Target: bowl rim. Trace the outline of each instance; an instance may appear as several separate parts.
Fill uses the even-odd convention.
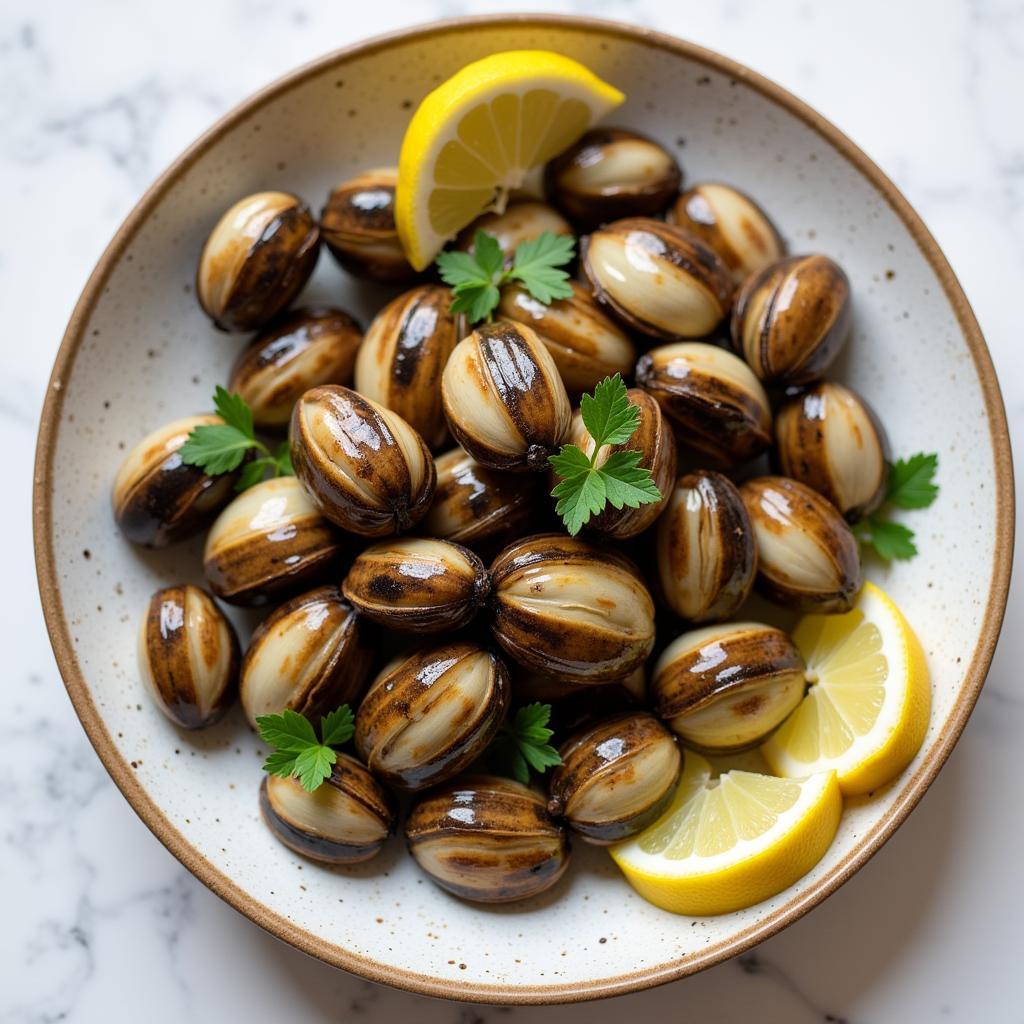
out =
[[[554,1004],[608,997],[645,989],[692,974],[737,955],[783,929],[821,902],[861,868],[896,830],[923,795],[952,751],[980,694],[998,638],[1006,606],[1014,546],[1014,484],[1010,442],[1004,406],[991,358],[972,309],[944,254],[912,206],[867,155],[824,117],[779,85],[728,57],[665,33],[608,20],[576,15],[504,13],[451,18],[392,31],[336,50],[285,74],[233,107],[198,138],[152,183],[121,225],[94,268],[72,313],[51,372],[40,420],[33,482],[33,534],[38,581],[44,616],[57,663],[70,698],[89,739],[115,784],[148,828],[185,867],[219,897],[267,931],[313,957],[367,979],[424,995],[493,1004]],[[995,541],[991,580],[978,643],[971,655],[948,727],[902,787],[888,812],[838,864],[812,886],[729,939],[664,965],[586,982],[564,982],[547,985],[467,984],[382,964],[317,937],[259,902],[213,865],[170,823],[119,753],[93,701],[75,653],[63,608],[53,547],[52,520],[54,454],[68,378],[93,311],[116,264],[168,189],[227,132],[270,102],[330,68],[401,42],[504,25],[562,27],[615,37],[673,53],[746,84],[808,125],[874,185],[903,223],[943,287],[972,356],[985,403],[995,463]]]

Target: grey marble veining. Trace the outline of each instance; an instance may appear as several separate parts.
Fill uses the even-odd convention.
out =
[[[0,931],[0,1022],[221,1020],[491,1022],[657,1020],[823,1022],[1013,1021],[1023,1019],[1017,919],[1024,910],[1024,878],[1018,867],[1024,824],[1012,796],[1024,723],[1018,583],[989,683],[957,750],[918,810],[867,868],[816,911],[754,952],[676,985],[595,1005],[507,1010],[434,1002],[372,985],[318,964],[260,932],[196,882],[150,835],[115,789],[90,748],[61,687],[35,599],[29,496],[35,427],[50,364],[76,297],[102,248],[143,189],[182,148],[233,103],[280,73],[331,48],[416,21],[515,8],[518,4],[441,0],[353,5],[281,0],[143,2],[6,0],[0,8],[0,168],[5,226],[0,246],[0,421],[12,490],[0,513],[8,547],[1,601],[9,717],[4,733],[4,786],[0,788],[0,878],[12,919]],[[1014,437],[1024,444],[1024,355],[1016,303],[1024,272],[1024,1],[950,0],[816,4],[791,0],[681,4],[658,0],[536,0],[527,7],[627,20],[684,36],[747,62],[807,99],[877,159],[924,216],[958,272],[979,317],[1000,374]]]

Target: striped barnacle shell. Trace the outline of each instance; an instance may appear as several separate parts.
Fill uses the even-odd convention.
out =
[[[554,817],[561,817],[588,842],[604,845],[634,835],[662,815],[674,792],[682,764],[682,756],[673,734],[648,712],[627,712],[610,717],[577,732],[559,747],[562,765],[555,768],[550,778],[548,810]]]
[[[502,321],[480,325],[454,348],[442,377],[443,405],[451,432],[460,445],[479,462],[494,469],[546,471],[549,456],[556,453],[567,438],[573,412],[555,362],[534,330],[526,325]]]
[[[327,385],[306,391],[293,410],[290,435],[292,460],[296,474],[326,518],[352,533],[374,537],[409,529],[427,513],[436,483],[433,459],[423,439],[402,417],[348,388]]]
[[[745,601],[754,582],[757,554],[753,531],[742,497],[734,484],[721,474],[707,470],[698,470],[679,478],[670,496],[668,506],[657,523],[657,564],[661,594],[674,613],[692,622],[712,622],[731,617]]]
[[[674,225],[640,217],[616,221],[590,234],[582,246],[582,267],[598,301],[607,306],[626,327],[666,341],[703,337],[714,331],[727,315],[732,301],[733,285],[729,269],[707,245]]]
[[[398,236],[394,215],[397,170],[393,168],[379,168],[362,173],[340,184],[332,190],[321,213],[320,228],[325,245],[341,266],[354,275],[387,282],[411,280],[417,275],[406,258]]]
[[[701,627],[676,638],[663,652],[654,669],[651,688],[655,711],[687,745],[706,753],[725,753],[743,750],[762,742],[796,707],[805,695],[805,664],[793,643],[782,631],[753,621]]]
[[[445,453],[435,460],[437,483],[431,507],[422,523],[425,533],[478,549],[499,546],[526,532],[542,498],[538,478],[501,472],[482,465],[460,447]]]
[[[731,321],[732,344],[762,381],[790,385],[806,383],[821,376],[845,344],[852,322],[849,280],[840,266],[823,254],[788,257],[766,267],[746,281],[737,298]]]
[[[653,602],[636,567],[620,553],[561,534],[545,534],[526,538],[504,549],[492,566],[493,633],[497,641],[516,662],[528,669],[580,684],[603,683],[619,680],[631,674],[650,655],[655,637]]]
[[[404,830],[410,853],[420,868],[436,883],[449,892],[464,899],[486,903],[505,903],[537,895],[555,885],[569,864],[570,846],[566,830],[548,815],[543,798],[531,788],[509,779],[486,776],[466,776],[423,795],[411,808]]]
[[[395,828],[396,808],[389,793],[358,760],[344,753],[338,753],[329,777],[312,793],[306,791],[296,777],[265,776],[260,786],[260,809],[265,824],[282,843],[300,855],[329,864],[355,863],[369,859],[376,855]]]
[[[776,228],[766,214],[750,197],[729,185],[708,182],[696,185],[681,194],[670,209],[667,219],[701,241],[716,253],[728,267],[736,286],[741,285],[749,276],[784,256],[785,246]]]
[[[850,609],[863,581],[857,541],[839,511],[816,491],[794,480],[776,476],[766,476],[747,481],[739,488],[751,521],[758,550],[758,585],[773,601],[805,611],[842,613]]]
[[[256,628],[243,660],[240,677],[240,699],[249,721],[255,726],[258,717],[282,712],[286,708],[316,720],[346,703],[354,707],[366,687],[373,654],[366,633],[366,628],[335,586],[329,585],[314,589],[283,604]]]
[[[291,311],[278,318],[256,336],[238,358],[231,373],[228,389],[241,395],[252,411],[255,426],[277,431],[287,426],[295,403],[306,390],[321,384],[347,384],[351,382],[362,333],[358,323],[347,313],[338,309],[319,307]]]
[[[456,319],[449,311],[452,301],[451,289],[437,285],[423,285],[401,295],[384,307],[370,325],[355,364],[355,390],[365,397],[397,413],[416,430],[431,448],[439,447],[448,436],[441,396],[441,377],[449,357],[460,337]]]
[[[873,512],[885,496],[888,479],[888,442],[882,425],[868,403],[857,393],[837,383],[822,381],[791,398],[778,411],[775,422],[776,456],[781,473],[812,488],[831,502],[851,521]]]
[[[675,440],[658,404],[652,396],[640,389],[634,388],[628,391],[629,402],[641,410],[639,424],[635,432],[625,443],[613,446],[605,445],[598,453],[595,465],[602,466],[614,453],[622,451],[637,451],[644,454],[639,466],[649,470],[662,496],[661,500],[634,508],[625,507],[616,509],[609,503],[602,512],[592,518],[587,525],[588,529],[616,540],[623,540],[637,536],[654,523],[667,505],[675,478],[677,461]],[[570,440],[589,457],[593,456],[595,442],[583,422],[582,415],[578,412],[574,415]],[[561,479],[553,474],[553,480]]]
[[[433,633],[457,629],[471,621],[489,592],[490,578],[486,568],[478,556],[465,547],[443,540],[428,538],[394,538],[370,546],[355,559],[343,583],[344,596],[364,617],[394,629],[418,633]]]
[[[219,328],[229,331],[247,331],[261,328],[289,305],[305,284],[314,269],[319,250],[319,229],[307,205],[295,195],[282,192],[262,192],[247,196],[236,203],[221,217],[206,240],[199,259],[196,278],[196,294],[201,306]]]
[[[510,691],[508,672],[498,656],[471,642],[453,642],[425,649],[388,665],[373,681],[358,710],[355,725],[356,750],[377,777],[405,792],[421,790],[458,774],[481,755],[493,739],[508,710]]]
[[[573,228],[555,209],[543,202],[529,200],[510,203],[502,213],[491,212],[482,215],[457,235],[453,248],[469,253],[473,248],[477,231],[481,230],[495,237],[506,258],[506,265],[511,265],[516,249],[521,243],[537,239],[546,231],[554,235],[573,236]]]
[[[632,341],[602,310],[586,288],[575,282],[570,282],[573,292],[572,298],[555,300],[548,304],[540,303],[523,287],[516,285],[504,287],[498,309],[500,315],[509,320],[527,324],[534,329],[554,361],[569,393],[578,394],[591,391],[606,377],[619,373],[625,377],[629,375],[635,362],[636,352]]]
[[[192,585],[179,585],[160,589],[150,599],[138,633],[138,659],[141,678],[160,710],[176,725],[189,729],[196,729],[210,725],[221,717],[233,697],[238,674],[239,646],[235,630],[206,591]]]
[[[210,414],[185,417],[167,424],[148,435],[131,450],[119,468],[112,490],[112,503],[115,520],[124,537],[133,543],[150,547],[162,547],[200,531],[231,498],[237,472],[211,477],[198,467],[184,464],[179,453],[190,432],[198,426],[223,424],[221,417]]]
[[[212,589],[218,597],[233,604],[256,606],[300,590],[324,577],[342,549],[342,538],[319,512],[295,477],[280,477],[261,482],[241,493],[221,512],[208,534],[204,552],[204,571]]]
[[[576,224],[588,229],[620,218],[653,215],[662,212],[679,190],[682,179],[681,169],[671,153],[653,139],[629,130],[609,127],[590,129],[573,145],[548,163],[545,172],[546,189],[555,204]]]
[[[752,459],[767,449],[771,441],[771,413],[768,399],[763,387],[743,361],[726,350],[707,343],[691,342],[663,346],[650,350],[638,362],[636,372],[637,384],[653,396],[677,429],[677,440],[722,464],[730,465]]]

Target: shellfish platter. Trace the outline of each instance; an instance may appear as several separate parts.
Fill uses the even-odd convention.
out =
[[[208,586],[175,583],[152,594],[138,628],[139,675],[154,703],[184,735],[217,722],[236,698],[266,751],[252,794],[269,832],[300,857],[336,866],[372,861],[397,831],[426,879],[468,903],[508,903],[558,889],[577,842],[604,848],[640,897],[671,913],[708,916],[746,909],[791,887],[824,856],[838,830],[845,800],[864,797],[901,775],[922,745],[930,719],[928,666],[912,625],[863,567],[915,557],[913,532],[893,510],[924,511],[936,497],[936,454],[890,451],[881,409],[830,374],[850,335],[854,296],[846,272],[828,253],[789,253],[784,228],[752,196],[717,180],[689,183],[665,142],[611,122],[624,94],[576,61],[544,50],[502,51],[467,65],[429,94],[411,116],[394,168],[370,168],[333,188],[319,217],[291,191],[241,195],[212,226],[197,260],[195,299],[218,329],[246,339],[227,381],[209,381],[213,411],[158,425],[127,454],[113,483],[113,518],[123,543],[161,549],[206,531],[201,567]],[[301,303],[302,291],[320,259],[389,296],[365,330],[346,309]],[[263,610],[245,650],[221,604]]]

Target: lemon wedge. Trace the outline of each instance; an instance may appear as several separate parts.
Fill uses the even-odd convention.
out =
[[[833,768],[844,795],[865,794],[896,777],[914,757],[923,742],[930,718],[931,692],[928,669],[920,643],[899,609],[878,587],[866,582],[852,611],[839,615],[813,615],[803,618],[792,636],[805,660],[811,686],[802,703],[764,745],[761,751],[774,772],[787,778]]]
[[[528,174],[576,141],[593,122],[622,103],[624,95],[574,60],[549,51],[525,50],[497,53],[467,65],[429,94],[413,115],[401,147],[395,211],[397,230],[407,257],[416,270],[425,269],[447,241],[479,215],[491,211],[503,212],[510,191],[520,186]]]
[[[610,853],[637,893],[664,910],[695,916],[721,914],[748,907],[782,891],[808,872],[822,857],[836,833],[843,803],[834,772],[820,772],[803,779],[785,779],[733,769],[715,778],[708,760],[687,750],[682,777],[670,808],[660,819],[637,836],[612,847]]]

